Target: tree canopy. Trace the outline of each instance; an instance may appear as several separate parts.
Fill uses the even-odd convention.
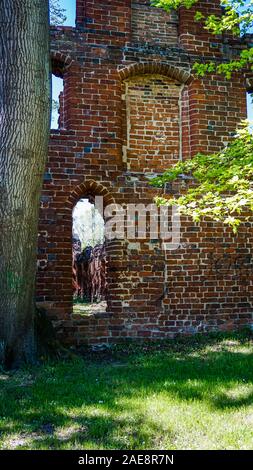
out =
[[[241,215],[244,210],[253,211],[253,137],[249,129],[249,123],[246,121],[241,123],[235,137],[232,142],[219,152],[212,155],[198,154],[192,158],[179,162],[167,170],[164,174],[153,179],[151,184],[162,188],[165,184],[183,176],[189,177],[192,183],[188,189],[180,197],[156,197],[157,205],[178,205],[180,213],[191,216],[198,223],[204,216],[216,221],[221,221],[226,225],[231,226],[235,233],[242,221]],[[202,21],[203,27],[216,36],[227,32],[240,37],[244,36],[250,31],[253,24],[253,0],[249,1],[221,0],[220,3],[224,13],[220,16],[210,15],[204,19],[202,12],[196,11],[195,16],[196,21]],[[197,75],[203,76],[207,73],[214,73],[225,74],[227,79],[231,79],[233,73],[242,70],[246,67],[253,69],[253,48],[246,45],[238,59],[217,64],[216,62],[198,63],[194,64],[194,69]],[[190,8],[198,4],[199,0],[154,0],[153,5],[169,10],[173,8],[185,7]]]
[[[236,232],[241,222],[240,214],[246,209],[253,210],[253,136],[248,132],[247,122],[239,130],[233,142],[220,152],[212,155],[197,154],[193,159],[178,162],[176,165],[166,171],[163,175],[156,178],[151,183],[158,187],[163,187],[165,183],[170,182],[183,175],[191,175],[193,185],[184,194],[177,198],[171,198],[157,197],[156,201],[158,205],[178,205],[179,211],[183,214],[192,216],[194,221],[199,222],[202,217],[209,217],[214,220],[223,222],[232,227],[234,232]]]
[[[153,6],[160,7],[168,11],[181,7],[190,8],[196,5],[195,20],[200,23],[204,29],[215,35],[220,35],[226,33],[243,38],[249,33],[253,25],[253,0],[220,0],[220,4],[222,11],[222,15],[216,15],[212,14],[205,17],[202,12],[197,10],[199,0],[152,0]],[[238,58],[227,62],[217,63],[214,61],[209,61],[205,63],[196,63],[193,68],[199,76],[204,76],[206,72],[215,72],[225,74],[227,78],[231,78],[233,72],[240,70],[246,66],[253,68],[253,48],[246,44]]]

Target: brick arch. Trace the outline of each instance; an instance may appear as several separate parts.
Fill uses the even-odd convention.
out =
[[[94,197],[95,196],[103,196],[104,200],[104,206],[116,203],[113,197],[106,187],[99,183],[94,180],[89,180],[84,182],[79,185],[73,190],[68,198],[67,207],[72,210],[79,200],[84,197],[90,196]]]
[[[106,255],[107,257],[106,274],[108,286],[107,305],[107,313],[112,315],[122,310],[122,304],[119,289],[119,276],[126,263],[125,258],[125,241],[114,239],[112,240],[106,240]],[[104,199],[104,208],[111,204],[115,204],[115,199],[109,191],[104,185],[93,180],[88,180],[77,186],[71,193],[68,198],[69,218],[71,221],[71,230],[72,228],[72,210],[80,199],[86,197],[102,196]],[[114,304],[116,301],[116,312]],[[105,216],[104,219],[106,223]]]
[[[193,77],[189,71],[182,68],[167,64],[159,62],[142,62],[140,63],[136,63],[120,69],[118,71],[121,81],[125,80],[135,75],[150,74],[158,74],[171,77],[180,82],[184,84],[188,84],[192,81]]]
[[[57,51],[52,51],[50,57],[51,57],[52,69],[55,75],[61,78],[62,78],[64,72],[71,66],[76,63],[75,61],[69,54],[67,55]]]
[[[54,301],[46,306],[49,314],[65,321],[72,318],[73,310],[72,269],[72,226],[73,222],[72,213],[73,209],[78,201],[82,198],[100,196],[104,196],[104,207],[115,203],[114,197],[110,193],[108,189],[102,184],[93,180],[88,180],[72,188],[71,192],[66,196],[65,203],[62,203],[64,210],[57,211],[57,226],[54,232],[54,239],[55,247],[51,248],[50,255],[56,258],[54,265],[51,269],[51,280],[52,284],[60,277],[61,279],[54,297]],[[103,313],[109,317],[113,315],[118,315],[122,310],[120,282],[126,268],[126,254],[125,241],[121,239],[106,240],[107,266],[107,277],[108,287],[107,310]],[[94,321],[99,331],[100,325],[96,323],[96,314],[90,316],[89,321],[92,326]],[[98,312],[98,319],[100,314]]]

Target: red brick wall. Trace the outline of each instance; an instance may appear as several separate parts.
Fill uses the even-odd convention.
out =
[[[123,43],[128,40],[131,32],[131,0],[77,0],[77,13],[76,22],[77,28],[87,35],[85,40],[98,43],[102,42],[111,43]]]
[[[177,45],[178,41],[178,18],[177,13],[167,14],[162,10],[157,8],[151,7],[151,2],[148,0],[132,0],[132,41],[135,43],[142,43],[168,45]]]
[[[201,12],[206,17],[209,15],[216,15],[218,16],[222,14],[220,4],[220,0],[214,0],[211,2],[206,0],[202,0],[197,2],[196,6],[190,9],[180,8],[179,11],[179,44],[188,51],[194,53],[204,54],[205,57],[216,56],[222,56],[222,52],[219,47],[222,43],[222,38],[219,36],[210,35],[208,31],[201,27],[201,23],[194,20],[196,11]]]
[[[54,322],[60,338],[67,344],[79,344],[120,341],[125,338],[162,338],[181,333],[231,328],[252,322],[252,229],[249,223],[244,225],[238,236],[218,224],[205,221],[200,226],[187,219],[182,221],[182,237],[180,247],[173,251],[164,251],[160,240],[156,237],[113,241],[107,245],[109,295],[107,312],[84,317],[72,315],[71,250],[72,210],[80,197],[102,195],[106,205],[114,203],[122,205],[144,203],[151,204],[156,191],[150,187],[144,173],[159,173],[179,157],[187,158],[199,151],[212,152],[221,148],[231,137],[239,120],[246,115],[245,83],[243,77],[235,76],[231,82],[222,77],[209,76],[200,81],[191,75],[192,64],[197,60],[220,59],[232,45],[227,40],[226,49],[220,39],[211,37],[195,25],[192,11],[179,10],[178,44],[172,46],[170,28],[167,41],[163,42],[166,13],[149,8],[146,2],[140,7],[154,18],[152,34],[148,35],[144,29],[143,15],[136,15],[136,2],[131,6],[129,1],[87,1],[79,0],[77,4],[77,29],[65,27],[51,28],[51,43],[53,65],[62,71],[65,87],[61,103],[64,110],[64,129],[52,131],[42,196],[39,237],[37,302],[46,308]],[[167,192],[176,192],[187,183],[183,180],[165,188]],[[199,6],[214,12],[219,2],[203,2]],[[159,16],[163,33],[154,40]]]
[[[181,84],[167,77],[160,75],[140,75],[131,78],[123,82],[123,88],[122,92],[124,97],[126,109],[126,132],[123,156],[127,164],[127,169],[131,171],[140,171],[145,172],[165,170],[170,164],[178,161],[180,150],[179,132],[180,126],[180,113],[179,102],[181,91]]]

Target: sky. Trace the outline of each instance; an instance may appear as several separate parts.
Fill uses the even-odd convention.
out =
[[[248,93],[247,99],[247,103],[248,115],[248,119],[251,121],[253,121],[253,105],[251,96]]]
[[[94,205],[89,202],[88,199],[81,199],[76,205],[73,211],[73,235],[78,237],[82,243],[82,249],[89,244],[93,246],[98,243],[103,243],[104,239],[104,220],[96,208],[94,209]]]
[[[75,26],[75,22],[76,6],[76,0],[59,0],[59,2],[60,6],[66,10],[66,13],[67,19],[65,23],[66,26]]]

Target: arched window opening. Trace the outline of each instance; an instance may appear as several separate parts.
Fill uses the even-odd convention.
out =
[[[105,312],[107,308],[107,292],[106,269],[105,226],[103,217],[96,208],[92,198],[82,198],[76,205],[73,211],[72,246],[73,262],[72,272],[73,286],[73,312],[79,314],[91,314],[99,312]]]

